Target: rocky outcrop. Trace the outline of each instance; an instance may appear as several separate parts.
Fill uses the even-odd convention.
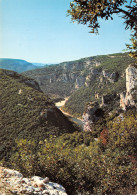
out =
[[[83,130],[86,131],[92,131],[94,126],[94,122],[98,120],[103,114],[103,110],[99,107],[99,103],[97,102],[90,102],[87,106],[87,108],[82,117],[83,126]]]
[[[129,66],[126,70],[126,87],[127,93],[131,93],[132,89],[133,91],[137,85],[137,65],[136,67],[134,66]]]
[[[15,78],[13,79],[18,79],[20,83],[21,82],[24,83],[29,86],[37,90],[42,92],[42,90],[41,90],[39,85],[38,82],[37,82],[33,79],[25,77],[24,76],[19,74],[16,72],[8,70],[4,70],[3,68],[2,72],[6,75]]]
[[[85,86],[88,87],[93,84],[91,83],[93,82],[97,79],[98,79],[101,73],[101,71],[99,71],[99,70],[95,68],[91,68],[90,71],[90,73],[86,76],[85,81]]]
[[[109,104],[113,106],[115,105],[115,101],[119,100],[120,97],[120,105],[122,109],[126,110],[127,107],[133,107],[133,106],[137,108],[137,69],[135,66],[131,66],[131,64],[126,70],[126,92],[121,93],[120,95],[116,93],[102,96],[102,102],[100,105],[96,102],[90,102],[87,106],[86,110],[83,115],[82,120],[83,118],[83,123],[84,131],[92,131],[93,127],[94,129],[94,124],[103,114],[103,110],[107,110],[107,108]],[[107,78],[108,79],[112,80],[112,82],[115,82],[118,77],[117,73],[113,74],[115,73],[110,74],[105,72],[106,71],[102,71],[102,76]],[[100,94],[96,94],[95,98],[97,99],[99,95]]]
[[[93,67],[90,71],[89,75],[87,77],[86,75],[86,80],[85,85],[88,87],[93,84],[91,83],[94,82],[94,81],[99,79],[100,83],[103,83],[104,81],[108,83],[108,82],[113,83],[118,81],[119,77],[119,73],[117,72],[110,73],[104,70],[102,71],[98,69],[94,68]]]
[[[103,95],[102,98],[102,102],[101,107],[103,107],[107,105],[107,104],[111,104],[112,100],[113,102],[114,100],[117,96],[115,92],[114,94]]]
[[[3,167],[0,167],[0,195],[14,194],[18,195],[22,194],[27,195],[25,194],[48,195],[67,195],[67,194],[64,187],[61,185],[56,183],[50,182],[48,177],[43,178],[36,176],[34,176],[30,178],[24,178],[22,174],[19,172],[15,170],[8,169]]]
[[[76,78],[75,87],[76,88],[78,88],[85,84],[85,79],[86,81],[85,77],[84,77],[80,75],[80,76]]]
[[[78,74],[74,72],[75,73],[64,73],[60,75],[57,79],[58,81],[67,82],[75,82],[77,77],[78,77]]]
[[[24,83],[29,86],[39,91],[41,91],[41,90],[38,83],[34,80],[32,79],[27,79],[22,81],[24,82]]]
[[[117,72],[110,73],[105,71],[106,70],[103,70],[101,75],[101,77],[102,75],[101,80],[104,79],[102,77],[106,78],[108,80],[112,83],[117,82],[119,77],[119,73]]]
[[[123,110],[126,110],[126,108],[131,107],[133,106],[137,108],[137,67],[136,67],[132,65],[130,65],[126,70],[126,92],[121,93],[120,96],[120,105]]]

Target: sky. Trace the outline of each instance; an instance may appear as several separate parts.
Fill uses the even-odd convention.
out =
[[[12,58],[25,60],[30,62],[41,63],[57,63],[67,61],[75,60],[86,57],[115,53],[122,52],[126,47],[125,43],[130,43],[130,31],[125,29],[123,21],[120,17],[116,16],[113,21],[101,21],[101,27],[99,31],[99,35],[89,33],[90,29],[85,25],[74,23],[71,22],[71,18],[66,16],[67,14],[67,10],[69,7],[70,0],[0,0],[0,58]]]

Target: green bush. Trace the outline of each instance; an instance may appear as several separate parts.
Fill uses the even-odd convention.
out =
[[[107,141],[104,146],[100,136],[95,139],[92,135],[92,133],[80,132],[76,132],[72,134],[65,134],[57,138],[52,137],[51,135],[50,139],[45,139],[44,141],[40,141],[36,148],[35,141],[20,140],[16,142],[16,151],[10,158],[10,165],[14,168],[18,169],[26,175],[30,175],[37,174],[41,176],[48,176],[52,180],[56,182],[61,183],[66,189],[69,194],[101,194],[117,194],[115,195],[122,194],[134,194],[135,190],[136,182],[136,174],[137,176],[136,167],[136,139],[137,121],[135,116],[131,115],[132,116],[124,116],[124,120],[117,116],[114,121],[108,123],[108,132]]]

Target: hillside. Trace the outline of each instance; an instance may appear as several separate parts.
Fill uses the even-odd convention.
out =
[[[128,56],[128,53],[118,53],[116,54],[104,55],[85,58],[75,61],[68,62],[64,62],[54,66],[35,70],[25,72],[24,74],[36,80],[39,84],[42,90],[46,93],[50,94],[53,99],[58,100],[56,99],[67,97],[65,96],[70,96],[64,107],[64,111],[69,113],[76,117],[80,117],[84,111],[85,106],[88,102],[92,100],[98,99],[99,103],[101,103],[102,96],[108,95],[109,94],[113,94],[114,96],[125,90],[125,71],[126,67],[134,61],[133,59]],[[115,100],[117,99],[118,101],[115,101],[114,107],[117,107],[119,99],[118,95]]]
[[[54,104],[49,97],[43,94],[40,89],[37,83],[33,80],[20,75],[12,71],[4,70],[0,69],[0,87],[1,85],[0,94],[0,159],[8,157],[9,153],[15,144],[16,140],[20,138],[34,139],[38,144],[39,140],[43,140],[48,137],[52,135],[57,136],[61,135],[63,133],[73,132],[76,130],[70,121],[64,116],[60,110],[56,108]]]
[[[81,194],[86,195],[92,194],[93,195],[101,194],[129,195],[129,194],[136,195],[137,193],[136,178],[137,174],[136,163],[136,158],[137,152],[136,150],[137,144],[136,140],[137,136],[136,130],[137,130],[137,119],[135,114],[130,111],[130,112],[117,117],[106,124],[108,128],[104,128],[96,139],[92,136],[92,132],[76,132],[62,135],[58,137],[53,137],[44,141],[40,141],[37,145],[36,140],[32,141],[26,139],[22,139],[16,142],[16,149],[13,148],[14,152],[9,159],[9,167],[20,171],[26,177],[37,175],[41,177],[46,177],[48,176],[51,181],[58,183],[64,186],[68,195],[77,195]],[[27,181],[31,187],[31,181],[26,178],[22,185],[22,189],[31,190],[27,186]],[[8,161],[4,160],[2,165],[6,165]],[[8,178],[6,178],[5,185],[7,184]],[[37,192],[40,188],[36,188]],[[20,183],[18,183],[19,188]],[[15,189],[16,185],[14,185]],[[48,190],[47,185],[46,188]]]
[[[31,63],[28,62],[24,60],[17,59],[1,58],[0,59],[0,68],[4,69],[11,70],[15,71],[19,73],[30,70],[39,68],[39,66],[36,66]]]
[[[0,95],[1,100],[0,109],[0,172],[2,175],[0,188],[0,192],[8,193],[13,191],[17,194],[24,193],[31,193],[35,192],[41,194],[44,190],[50,194],[59,194],[66,193],[54,183],[58,183],[64,186],[68,195],[76,195],[80,194],[89,195],[104,194],[127,195],[131,194],[135,195],[137,193],[136,182],[136,178],[137,174],[136,169],[137,144],[136,140],[137,136],[137,121],[136,108],[129,108],[125,111],[117,112],[113,115],[108,115],[104,122],[99,126],[95,126],[96,134],[92,131],[84,131],[80,132],[76,130],[70,121],[55,107],[53,102],[42,92],[35,81],[11,71],[1,70],[0,73],[1,80],[0,81],[1,86]],[[136,77],[137,73],[135,67],[129,67],[126,73],[134,69],[135,75],[128,77],[132,86],[127,85],[126,89],[137,92],[133,88],[136,84]],[[9,167],[18,171],[10,170],[3,167]],[[52,184],[49,180],[54,181]],[[14,176],[13,180],[10,176]],[[20,179],[17,178],[19,174]],[[15,181],[19,182],[14,184]],[[51,192],[50,189],[55,191]]]

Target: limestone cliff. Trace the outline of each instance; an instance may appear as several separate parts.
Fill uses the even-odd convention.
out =
[[[120,95],[120,107],[124,110],[125,110],[129,107],[136,107],[137,109],[137,67],[132,65],[130,65],[126,70],[126,92],[122,92],[121,94],[118,94],[117,91],[113,94],[107,95],[103,95],[102,98],[102,102],[100,105],[96,102],[90,102],[87,106],[85,111],[82,117],[83,123],[84,131],[92,131],[94,127],[95,122],[100,118],[104,110],[106,113],[107,107],[110,103],[111,104],[113,109],[113,102],[118,101]],[[110,75],[105,73],[105,71],[103,71],[103,76],[108,77],[106,78],[111,78],[112,74]],[[116,76],[115,79],[117,76],[117,74],[114,75]]]
[[[113,94],[116,92],[118,95],[118,100],[114,101],[117,103],[113,106],[117,108],[119,104],[119,94],[125,90],[125,70],[128,66],[128,65],[132,63],[133,59],[129,57],[127,53],[121,53],[117,54],[100,56],[96,56],[82,59],[74,61],[66,62],[44,68],[37,70],[24,73],[26,75],[36,80],[39,84],[43,92],[50,95],[50,96],[55,102],[62,99],[62,100],[66,97],[70,97],[66,102],[63,108],[63,111],[68,113],[76,117],[81,117],[88,102],[97,100],[100,104],[102,96]]]
[[[86,131],[92,131],[94,124],[94,122],[98,120],[103,114],[103,111],[100,107],[98,103],[99,102],[90,102],[87,106],[87,107],[84,113],[83,114],[82,118],[83,124],[83,130]]]
[[[69,96],[80,88],[83,87],[90,87],[96,81],[102,83],[105,81],[107,84],[117,82],[120,78],[121,80],[121,70],[124,70],[131,61],[131,60],[127,54],[121,54],[114,54],[112,59],[112,55],[99,56],[95,56],[81,59],[73,61],[65,62],[59,64],[53,65],[48,66],[41,69],[39,69],[32,71],[25,72],[24,74],[36,80],[39,84],[43,92],[47,93],[51,95],[57,95],[61,97],[64,97]],[[123,69],[120,68],[123,66]]]
[[[133,106],[137,108],[137,67],[132,65],[130,65],[126,70],[126,92],[121,93],[120,96],[120,105],[123,110],[126,110],[127,107],[131,107]]]

